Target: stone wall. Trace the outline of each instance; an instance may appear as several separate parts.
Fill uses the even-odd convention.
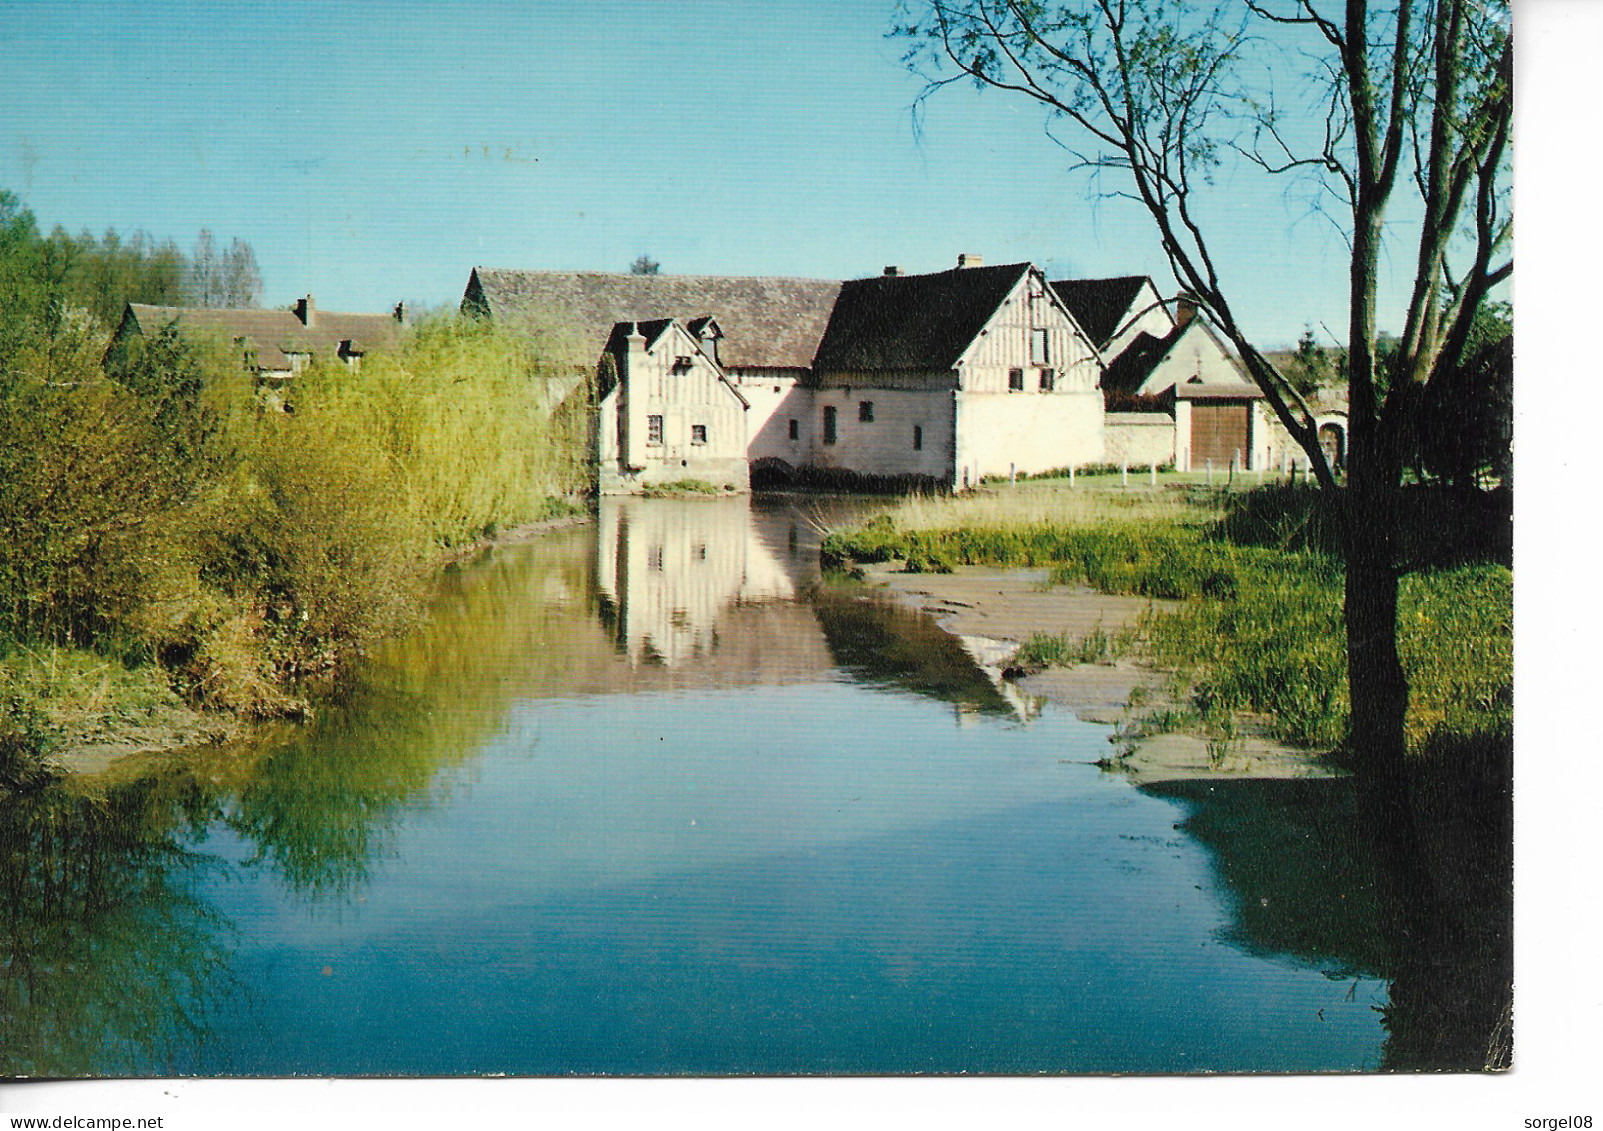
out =
[[[1176,458],[1176,421],[1165,412],[1145,413],[1107,413],[1104,424],[1104,462],[1116,465],[1125,464],[1131,467],[1165,466],[1174,463]]]

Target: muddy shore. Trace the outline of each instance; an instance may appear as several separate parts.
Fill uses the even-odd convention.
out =
[[[1119,727],[1110,746],[1107,767],[1129,775],[1136,784],[1192,780],[1308,778],[1337,775],[1320,752],[1295,749],[1247,726],[1226,744],[1193,733],[1165,733],[1129,738],[1144,713],[1177,703],[1171,675],[1129,661],[1056,667],[1018,677],[1013,667],[1018,648],[1034,633],[1063,635],[1075,642],[1099,630],[1110,637],[1133,626],[1147,609],[1177,608],[1179,602],[1099,593],[1085,586],[1050,586],[1046,569],[1002,570],[961,566],[949,574],[908,574],[895,565],[868,566],[864,581],[907,606],[930,614],[945,630],[957,636],[985,672],[1023,695],[1043,699],[1073,711],[1080,720]],[[1131,707],[1133,693],[1142,706]]]

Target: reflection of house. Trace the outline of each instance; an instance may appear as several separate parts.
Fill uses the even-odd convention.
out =
[[[1109,363],[1102,383],[1107,411],[1107,458],[1139,465],[1171,463],[1182,469],[1275,466],[1289,443],[1262,394],[1225,343],[1190,304],[1181,302],[1172,317],[1148,278],[1138,277],[1055,281],[1052,286],[1103,351]]]
[[[392,314],[347,313],[317,310],[313,296],[307,295],[287,310],[190,308],[127,304],[113,344],[137,335],[152,335],[169,324],[215,334],[239,347],[244,367],[259,378],[273,380],[291,378],[315,360],[340,360],[355,369],[366,352],[393,347],[399,340],[405,310],[398,304]]]
[[[610,604],[615,643],[635,663],[650,661],[671,666],[711,653],[717,646],[719,625],[735,605],[793,598],[798,590],[790,568],[761,536],[746,498],[695,500],[605,500],[599,509],[597,530],[598,588]]]
[[[697,452],[690,417],[677,472],[672,471],[670,404],[710,413],[731,407],[717,377],[744,402],[744,455],[754,473],[777,478],[812,475],[911,480],[961,488],[983,477],[1098,462],[1102,457],[1101,355],[1035,267],[1023,263],[988,268],[966,255],[953,270],[911,277],[889,268],[882,277],[840,283],[803,280],[547,273],[474,269],[461,307],[545,336],[588,362],[605,352],[600,381],[606,403],[597,431],[603,490],[626,490],[655,478],[702,478],[734,484],[739,478],[713,450],[713,420],[705,421],[706,450]],[[647,401],[664,406],[662,413],[629,409],[630,372],[648,374]],[[664,469],[642,474],[651,457],[645,440],[661,426]],[[651,328],[643,351],[626,349],[630,326]],[[707,472],[690,470],[699,455]]]

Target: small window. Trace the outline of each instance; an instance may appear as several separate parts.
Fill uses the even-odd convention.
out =
[[[794,418],[790,418],[788,424],[788,436],[791,441],[795,441],[799,440],[799,421]]]
[[[1024,387],[1024,372],[1022,368],[1014,368],[1009,370],[1008,386],[1010,391],[1023,391]]]
[[[648,415],[647,420],[647,445],[661,446],[663,442],[663,415]]]
[[[680,355],[675,357],[672,367],[671,372],[676,375],[680,375],[685,374],[691,371],[693,363],[692,357],[685,355]]]
[[[691,443],[694,445],[705,445],[707,442],[707,426],[703,424],[693,424],[691,427]]]
[[[916,451],[922,450],[923,444],[922,425],[915,425],[913,429],[913,449]]]
[[[858,418],[860,422],[874,422],[874,403],[871,401],[861,401],[859,404]]]
[[[835,406],[825,406],[823,410],[823,442],[827,445],[835,445],[837,438],[837,410]]]
[[[1052,392],[1055,388],[1055,370],[1051,368],[1042,368],[1039,372],[1039,390],[1045,392]]]
[[[1031,363],[1037,365],[1044,365],[1050,361],[1048,343],[1049,337],[1047,329],[1033,329],[1031,333]]]

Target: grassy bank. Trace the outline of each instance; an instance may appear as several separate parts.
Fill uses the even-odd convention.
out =
[[[12,758],[92,744],[147,724],[155,742],[197,710],[240,719],[303,714],[309,682],[338,671],[347,658],[415,622],[434,566],[453,551],[502,530],[571,511],[587,480],[585,391],[547,371],[539,345],[454,316],[410,327],[399,350],[365,358],[358,372],[341,363],[314,366],[283,390],[255,389],[230,345],[162,333],[110,352],[105,328],[85,315],[36,332],[0,359],[0,536],[10,549],[0,564],[0,745]]]
[[[917,499],[893,506],[856,528],[834,532],[823,543],[826,565],[900,560],[911,571],[940,571],[957,564],[1047,568],[1054,584],[1088,584],[1105,592],[1182,600],[1178,611],[1146,614],[1134,634],[1071,640],[1041,635],[1025,643],[1020,660],[1041,665],[1097,662],[1127,653],[1173,673],[1185,691],[1182,710],[1163,712],[1163,726],[1193,726],[1228,736],[1243,721],[1261,722],[1283,739],[1311,747],[1335,748],[1346,733],[1348,716],[1342,599],[1343,565],[1313,490],[1280,486],[1245,492],[1093,490],[1032,482],[948,499]],[[1512,574],[1496,560],[1502,538],[1491,523],[1460,525],[1456,543],[1424,530],[1416,540],[1427,565],[1405,577],[1400,595],[1399,642],[1412,691],[1407,728],[1417,749],[1437,735],[1507,735],[1512,723]]]

